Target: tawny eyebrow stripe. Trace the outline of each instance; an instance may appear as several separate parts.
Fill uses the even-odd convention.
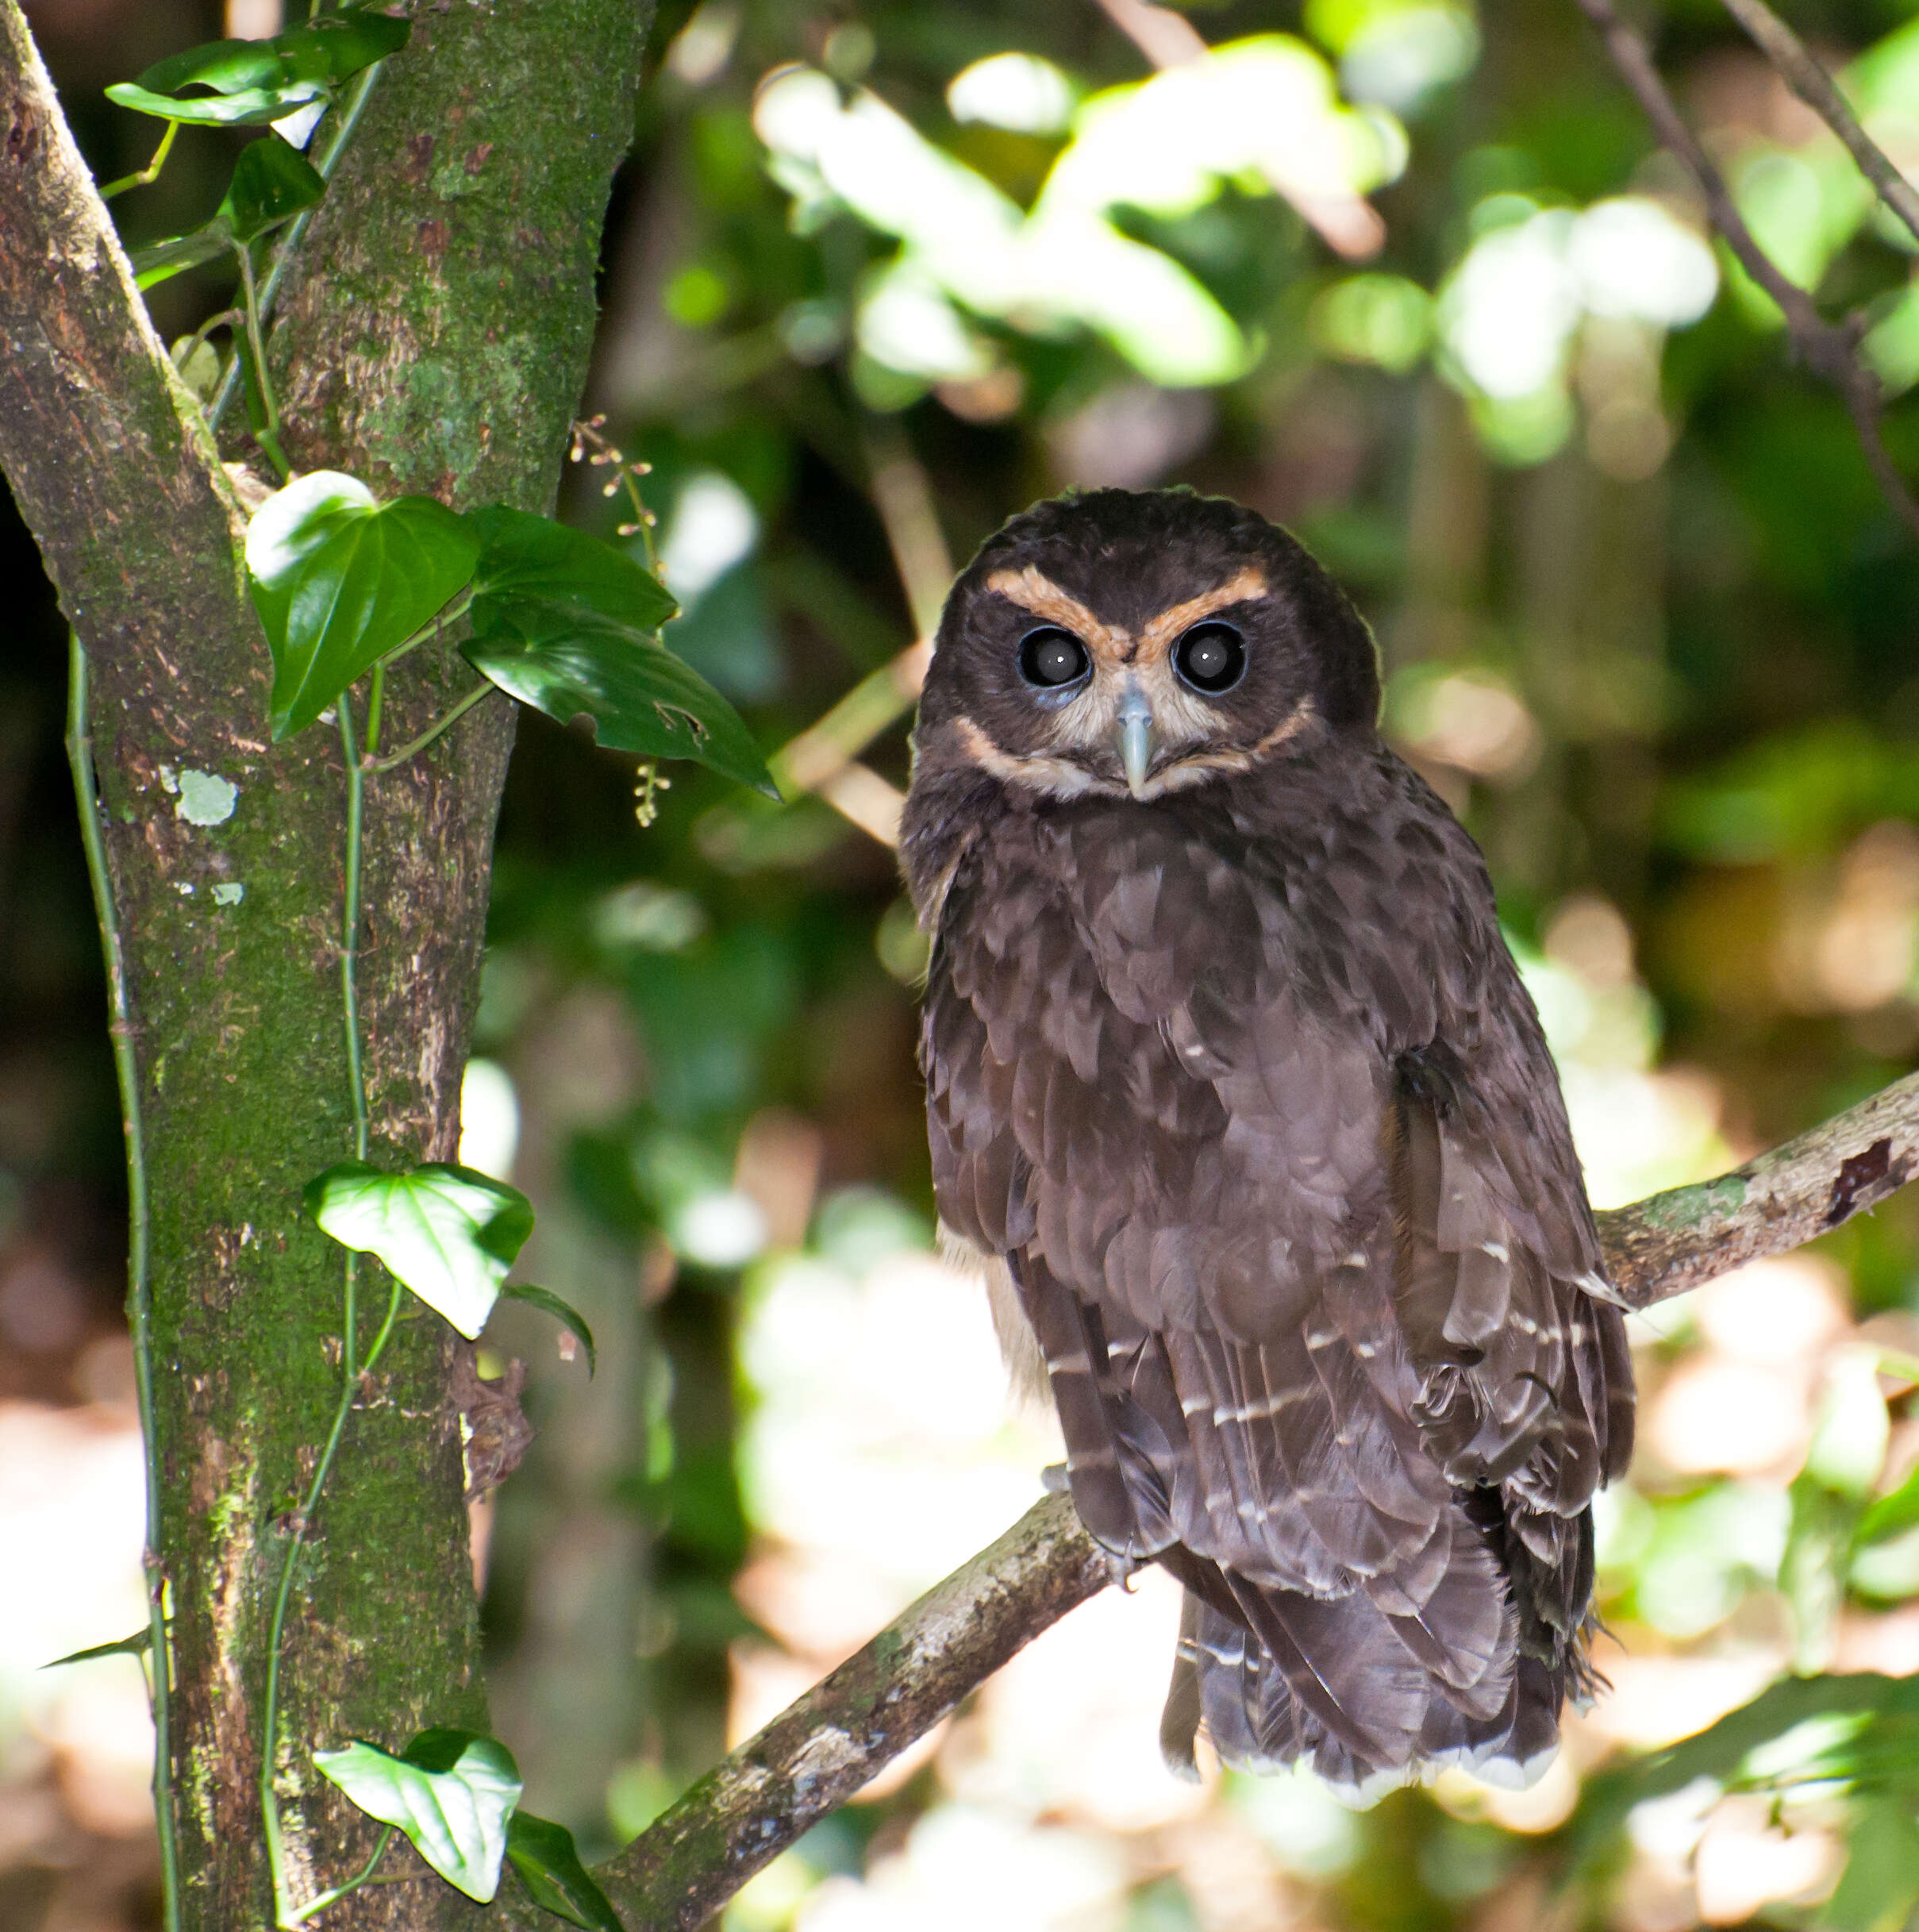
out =
[[[1158,614],[1144,627],[1136,641],[1126,629],[1098,618],[1079,600],[1029,564],[1020,569],[996,572],[986,580],[986,587],[1038,617],[1073,632],[1102,662],[1113,666],[1152,662],[1163,658],[1172,641],[1187,628],[1217,610],[1267,595],[1268,587],[1263,572],[1255,567],[1244,568],[1226,582]]]
[[[1163,655],[1175,638],[1195,623],[1224,608],[1265,597],[1269,587],[1261,570],[1248,565],[1222,584],[1166,610],[1151,619],[1140,634],[1140,654],[1148,660]]]
[[[1131,660],[1135,648],[1130,634],[1123,628],[1106,624],[1070,594],[1052,582],[1036,567],[1029,564],[1017,571],[1002,570],[987,578],[986,587],[1038,617],[1073,632],[1102,662],[1120,665]]]

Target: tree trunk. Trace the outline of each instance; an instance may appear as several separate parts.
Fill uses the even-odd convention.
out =
[[[267,1631],[296,1508],[339,1398],[342,1253],[300,1214],[302,1184],[354,1149],[340,977],[345,781],[338,737],[322,724],[273,748],[265,729],[270,669],[237,551],[244,520],[193,403],[171,376],[11,0],[0,2],[0,459],[91,663],[90,732],[143,1118],[151,1218],[155,1434],[161,1456],[159,1536],[173,1622],[173,1771],[187,1925],[222,1932],[272,1921],[258,1788]],[[630,0],[443,0],[418,10],[410,44],[389,62],[291,276],[271,349],[295,464],[349,470],[376,491],[550,509],[593,329],[593,276],[610,174],[628,143],[647,8]],[[486,1726],[448,1326],[412,1300],[362,1399],[299,1561],[284,1647],[275,1768],[296,1898],[345,1880],[366,1861],[375,1828],[313,1772],[310,1752],[363,1737],[394,1748],[427,1725]],[[484,926],[492,831],[511,735],[510,706],[494,697],[425,755],[368,784],[360,1000],[376,1161],[453,1159],[459,1092]],[[451,651],[419,650],[390,681],[386,742],[410,738],[475,680]],[[360,1892],[329,1914],[329,1926],[441,1923],[462,1901],[431,1879]],[[385,1278],[364,1268],[360,1307],[384,1307]]]

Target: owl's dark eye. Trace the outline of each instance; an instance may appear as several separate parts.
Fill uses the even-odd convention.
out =
[[[1203,693],[1217,695],[1237,683],[1245,669],[1246,653],[1240,633],[1229,624],[1214,621],[1197,624],[1182,634],[1173,647],[1171,663],[1183,681]]]
[[[1048,625],[1030,631],[1021,641],[1018,661],[1021,675],[1028,683],[1043,688],[1058,688],[1076,682],[1086,675],[1090,665],[1086,649],[1078,638],[1060,627]]]

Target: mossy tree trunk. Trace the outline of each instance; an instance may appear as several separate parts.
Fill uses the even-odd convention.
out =
[[[160,1545],[174,1620],[174,1765],[187,1925],[222,1932],[272,1921],[257,1793],[267,1629],[295,1508],[339,1397],[341,1252],[300,1216],[302,1185],[353,1149],[340,975],[346,783],[338,739],[322,725],[272,747],[264,729],[270,669],[239,561],[244,516],[193,402],[173,379],[11,0],[0,0],[0,460],[91,662],[90,731],[141,1103],[152,1213],[155,1430],[162,1455]],[[648,8],[642,0],[437,0],[416,8],[411,44],[388,63],[287,284],[271,350],[296,466],[347,469],[378,491],[550,509],[594,326],[593,279],[610,178],[627,144]],[[277,1767],[296,1896],[345,1879],[367,1858],[373,1829],[313,1772],[309,1751],[362,1736],[394,1747],[430,1724],[486,1728],[448,1326],[415,1303],[364,1395],[304,1550],[285,1645]],[[369,782],[360,996],[376,1160],[451,1160],[486,910],[492,830],[511,738],[510,706],[496,696],[412,764]],[[451,652],[417,651],[389,683],[387,743],[410,738],[475,680]],[[362,1892],[328,1914],[328,1926],[433,1925],[463,1903],[432,1879]],[[361,1308],[385,1302],[377,1269]]]

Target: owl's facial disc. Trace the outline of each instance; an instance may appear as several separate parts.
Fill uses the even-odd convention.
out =
[[[1102,617],[1033,565],[994,572],[983,587],[1011,606],[1020,627],[1012,633],[1012,662],[1036,728],[1023,747],[994,744],[974,719],[967,719],[973,755],[1029,786],[1065,795],[1089,790],[1124,791],[1144,802],[1221,772],[1245,768],[1271,747],[1240,742],[1253,735],[1219,705],[1243,680],[1251,658],[1244,623],[1269,592],[1263,571],[1249,564],[1208,589],[1125,625]]]

